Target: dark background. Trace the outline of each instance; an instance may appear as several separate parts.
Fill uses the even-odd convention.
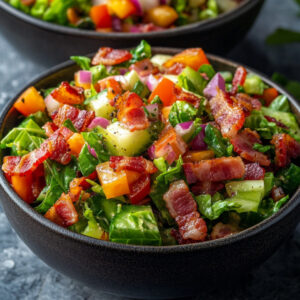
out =
[[[29,299],[70,299],[74,300],[87,299],[122,300],[122,298],[94,291],[58,273],[46,265],[29,250],[13,231],[0,207],[0,300],[20,299],[24,300]],[[293,79],[300,81],[300,43],[274,47],[266,46],[264,42],[266,36],[279,27],[286,27],[300,31],[300,7],[292,0],[267,0],[263,9],[253,28],[243,42],[236,47],[228,56],[234,60],[244,63],[265,73],[271,75],[274,71],[278,71]],[[248,274],[247,280],[242,284],[237,284],[236,289],[228,291],[224,290],[212,294],[199,296],[194,299],[219,299],[263,299],[267,300],[284,299],[299,299],[300,291],[300,225],[298,228],[287,242],[281,246],[279,250],[257,270]],[[6,101],[35,76],[43,71],[43,67],[22,58],[22,49],[15,50],[3,39],[0,28],[0,110]]]

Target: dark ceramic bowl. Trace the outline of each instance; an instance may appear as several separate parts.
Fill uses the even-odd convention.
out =
[[[292,233],[300,218],[300,189],[280,211],[267,220],[238,234],[222,239],[195,244],[163,247],[125,245],[95,239],[74,233],[51,222],[33,210],[30,206],[20,199],[0,172],[0,192],[2,205],[11,224],[17,233],[33,252],[53,268],[96,289],[120,295],[143,298],[174,298],[193,295],[198,293],[209,287],[219,286],[227,279],[236,286],[235,278],[247,273],[253,268],[270,256]],[[77,67],[71,62],[67,62],[52,69],[29,84],[39,89],[51,87],[66,79],[71,80]],[[5,134],[13,127],[17,125],[18,114],[12,106],[20,93],[11,99],[2,113],[0,120],[1,136]],[[234,71],[238,64],[209,54],[210,61],[217,70],[223,70]],[[266,83],[277,88],[279,92],[289,97],[293,111],[300,121],[300,107],[295,100],[281,88],[263,76],[262,77]],[[175,54],[180,49],[155,48],[153,53]]]
[[[264,0],[245,0],[239,7],[212,20],[209,20],[160,32],[156,32],[140,34],[124,33],[101,33],[62,26],[42,21],[25,14],[21,11],[17,10],[2,0],[0,0],[0,26],[2,34],[18,49],[24,54],[32,60],[43,65],[48,66],[67,60],[72,55],[82,55],[93,51],[103,45],[118,48],[136,46],[142,38],[154,46],[180,47],[203,46],[208,52],[223,54],[235,46],[246,34],[254,22],[262,6]]]

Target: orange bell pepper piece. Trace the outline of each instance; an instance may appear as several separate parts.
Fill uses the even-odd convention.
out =
[[[35,200],[32,190],[32,183],[33,179],[32,174],[27,174],[29,175],[23,176],[15,175],[11,176],[11,182],[12,186],[17,194],[26,202],[30,204]]]
[[[109,12],[116,15],[117,16],[121,19],[124,19],[135,13],[136,13],[136,8],[134,4],[129,0],[109,0],[108,3],[107,2]]]
[[[149,98],[149,102],[150,102],[156,97],[154,96],[159,96],[164,106],[169,106],[173,104],[176,100],[175,88],[175,84],[170,80],[164,77],[158,84],[151,94]]]
[[[43,97],[38,92],[35,87],[31,87],[22,93],[22,94],[15,103],[14,106],[19,112],[25,116],[35,113],[39,111],[45,111],[46,106],[45,105]]]
[[[265,102],[266,106],[269,106],[275,98],[277,98],[279,94],[277,90],[274,88],[267,88],[266,90],[265,88],[263,95],[262,94],[262,98]]]
[[[97,28],[111,28],[112,26],[112,21],[108,8],[106,4],[104,4],[100,5],[92,6],[91,10],[90,11],[90,16],[96,27]]]
[[[76,156],[78,156],[80,154],[81,150],[85,143],[84,139],[80,133],[74,133],[67,141],[68,144],[70,148],[72,154]]]
[[[211,150],[206,150],[202,151],[190,151],[185,155],[183,157],[184,162],[197,162],[203,160],[211,159],[215,157],[215,155],[213,151]]]
[[[171,108],[173,107],[171,106],[165,106],[167,107],[163,107],[162,110],[162,115],[166,121],[168,120]]]
[[[209,61],[206,56],[204,51],[200,48],[189,48],[191,49],[187,49],[168,60],[164,63],[164,67],[168,68],[172,67],[175,63],[179,63],[192,68],[197,71],[203,64],[210,64]]]
[[[131,193],[130,192],[127,174],[124,170],[117,172],[116,172],[109,166],[109,162],[104,162],[106,163],[99,164],[96,168],[97,173],[102,187],[105,195],[107,199],[113,198],[127,194]]]

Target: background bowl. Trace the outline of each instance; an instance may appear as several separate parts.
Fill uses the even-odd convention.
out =
[[[64,61],[72,55],[82,55],[94,51],[101,46],[109,46],[117,48],[136,46],[141,39],[145,39],[153,46],[182,47],[188,47],[205,45],[206,51],[215,53],[224,54],[236,45],[246,34],[254,22],[262,6],[264,0],[246,0],[237,8],[214,19],[196,23],[160,32],[140,34],[124,33],[100,33],[93,31],[82,30],[58,25],[42,21],[25,14],[21,11],[17,10],[2,0],[0,0],[0,26],[2,34],[18,49],[33,61],[46,66],[50,66],[56,63]]]
[[[143,298],[175,298],[197,294],[202,291],[229,282],[234,286],[238,283],[235,278],[241,277],[268,257],[288,238],[299,221],[300,215],[300,187],[297,192],[281,210],[270,218],[238,234],[223,239],[196,244],[176,246],[160,247],[124,245],[94,239],[69,231],[51,222],[34,211],[30,206],[20,199],[7,182],[1,170],[0,177],[0,193],[2,206],[11,224],[17,233],[33,252],[49,265],[59,271],[96,289],[120,295]],[[52,69],[29,84],[39,89],[55,86],[62,80],[71,80],[77,68],[72,62],[67,62]],[[17,125],[19,115],[12,106],[21,92],[11,99],[2,113],[0,120],[0,136],[4,135],[13,127]],[[223,70],[234,71],[238,64],[212,55],[207,55],[216,70]],[[276,87],[279,92],[289,97],[292,109],[300,121],[300,108],[296,101],[281,88],[263,76],[259,74],[268,85]],[[152,53],[175,54],[180,49],[154,48]]]

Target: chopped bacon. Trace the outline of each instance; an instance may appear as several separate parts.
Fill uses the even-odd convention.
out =
[[[174,88],[174,92],[176,96],[176,100],[179,101],[184,101],[189,103],[193,105],[194,107],[199,108],[200,104],[201,104],[202,98],[195,95],[195,94],[188,92],[185,91],[178,86],[175,85]]]
[[[129,199],[131,204],[137,204],[141,205],[146,203],[150,200],[148,199],[144,199],[149,195],[151,187],[151,182],[150,175],[148,174],[142,174],[136,181],[131,184],[130,185],[130,193],[128,196]]]
[[[171,231],[171,235],[175,238],[179,245],[181,245],[197,243],[198,241],[190,239],[183,239],[183,238],[180,233],[179,230],[173,229]]]
[[[299,157],[300,157],[300,143],[299,143],[293,138],[289,135],[284,133],[280,134],[278,134],[274,135],[272,141],[271,139],[271,144],[275,145],[275,163],[277,167],[281,168],[285,167],[292,162],[290,161]]]
[[[51,94],[52,98],[61,103],[66,104],[74,105],[77,104],[81,104],[83,103],[85,99],[84,94],[84,89],[80,87],[72,86],[67,82],[62,82],[59,87],[53,90]]]
[[[122,88],[119,82],[113,78],[111,76],[110,78],[106,78],[99,81],[95,84],[95,88],[97,92],[103,91],[103,90],[107,89],[107,97],[110,101],[110,103],[113,107],[114,105],[114,100],[119,96],[122,94]]]
[[[259,180],[264,179],[265,173],[265,169],[261,167],[258,163],[250,163],[245,165],[245,175],[244,179],[247,180]]]
[[[175,128],[170,127],[165,130],[162,133],[159,139],[159,140],[154,143],[155,151],[154,150],[155,156],[156,157],[164,157],[167,161],[170,165],[171,164],[176,160],[178,159],[180,155],[182,155],[186,152],[187,148],[187,145],[183,140],[180,135],[178,135],[174,129]]]
[[[278,202],[281,199],[285,197],[285,194],[282,188],[280,187],[278,187],[274,186],[271,191],[271,196],[274,201],[274,202]]]
[[[66,165],[71,162],[71,152],[68,144],[65,138],[61,133],[61,132],[63,128],[59,128],[48,140],[48,147],[50,154],[51,152],[50,159],[57,161],[61,164]]]
[[[148,76],[151,74],[156,75],[159,71],[158,67],[154,66],[150,60],[151,59],[145,59],[140,61],[139,61],[131,65],[129,69],[131,70],[135,70],[139,75],[139,76],[144,77]]]
[[[46,213],[44,216],[51,221],[59,225],[64,227],[68,227],[78,222],[78,214],[76,210],[69,194],[67,194],[63,193],[61,196],[55,203]]]
[[[52,122],[48,122],[44,124],[42,128],[44,129],[47,136],[49,137],[59,128]]]
[[[214,226],[213,227],[211,234],[211,239],[213,240],[226,237],[227,236],[237,233],[241,230],[236,226],[229,224],[223,224],[221,221]]]
[[[178,223],[180,233],[184,240],[189,239],[199,241],[203,241],[206,239],[207,233],[207,226],[205,222],[200,216],[199,212],[195,211],[187,215],[181,216],[177,216],[176,219],[177,225]]]
[[[10,176],[14,174],[14,171],[17,166],[20,162],[21,161],[21,157],[17,156],[5,156],[3,159],[3,163],[2,168],[3,172],[10,178]]]
[[[163,198],[166,203],[166,206],[170,214],[176,221],[179,227],[179,231],[183,239],[187,240],[190,239],[200,241],[204,241],[206,237],[207,233],[207,229],[205,221],[201,218],[199,213],[197,211],[197,205],[185,182],[182,179],[171,184],[168,191],[164,194]]]
[[[272,122],[276,124],[276,125],[280,127],[288,130],[289,128],[289,127],[279,121],[272,117],[268,116],[264,116],[265,118],[268,122]]]
[[[224,157],[208,160],[204,160],[197,163],[184,163],[183,166],[187,181],[189,184],[194,183],[198,181],[207,181],[218,182],[227,180],[238,179],[243,177],[245,173],[245,167],[243,162],[240,157]]]
[[[61,106],[53,121],[56,126],[61,127],[64,122],[69,118],[72,122],[75,128],[79,131],[85,131],[90,123],[95,117],[95,112],[91,111],[81,110],[69,105],[64,104],[66,105]]]
[[[116,104],[118,111],[117,117],[119,121],[123,123],[128,127],[130,131],[140,130],[145,129],[149,127],[149,122],[143,108],[144,104],[141,98],[136,94],[128,91],[118,98]]]
[[[45,184],[44,168],[43,164],[42,164],[38,166],[38,167],[32,175],[32,193],[35,200],[40,194],[46,183]]]
[[[238,131],[242,128],[245,121],[245,115],[242,109],[232,100],[228,94],[218,89],[218,94],[208,102],[216,122],[221,128],[222,135],[225,137],[232,137],[236,135]]]
[[[237,105],[242,109],[245,114],[246,117],[249,116],[252,110],[260,110],[262,105],[260,101],[257,99],[246,94],[242,93],[239,93],[232,99],[237,101]]]
[[[202,182],[197,182],[191,189],[193,194],[198,195],[204,194],[208,194],[213,196],[215,193],[224,188],[224,184],[219,182],[216,182],[204,181]]]
[[[237,68],[233,79],[232,84],[231,94],[236,94],[238,90],[239,86],[243,86],[245,82],[247,75],[247,70],[243,67],[241,66]]]
[[[174,64],[170,67],[165,69],[165,73],[167,74],[174,75],[178,75],[182,72],[185,67],[185,65],[181,63],[176,63]]]
[[[251,162],[256,162],[263,166],[269,166],[271,162],[270,161],[266,155],[258,151],[253,149],[253,145],[256,143],[262,144],[259,136],[257,132],[252,130],[248,128],[246,128],[230,140],[232,144],[234,147],[234,151],[237,153],[244,159]]]
[[[153,174],[158,171],[157,170],[157,169],[152,162],[148,160],[141,156],[139,157],[114,156],[110,156],[110,167],[114,169],[114,171],[129,170],[134,171],[140,173]]]
[[[131,59],[132,55],[129,51],[125,50],[119,50],[106,47],[102,47],[104,48],[100,48],[92,60],[92,65],[97,65],[102,64],[108,66],[113,66],[119,64],[120,64]]]

